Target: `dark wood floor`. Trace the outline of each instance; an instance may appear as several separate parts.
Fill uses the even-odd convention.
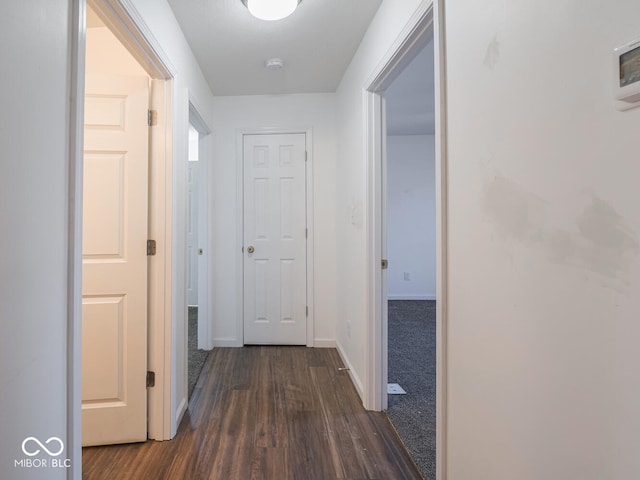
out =
[[[83,478],[89,480],[153,479],[190,480],[252,480],[417,479],[421,477],[394,431],[385,414],[365,411],[347,373],[337,369],[343,366],[336,350],[297,347],[216,348],[209,357],[194,391],[189,409],[179,428],[177,436],[172,441],[89,448],[83,449]]]

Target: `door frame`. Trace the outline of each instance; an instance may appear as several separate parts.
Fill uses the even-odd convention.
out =
[[[81,421],[81,405],[82,401],[81,372],[82,239],[85,64],[86,42],[86,7],[88,2],[109,28],[147,72],[151,78],[151,103],[158,112],[158,123],[154,128],[150,143],[150,165],[149,202],[149,235],[158,241],[157,255],[149,261],[148,278],[149,318],[155,320],[148,323],[148,369],[156,372],[156,387],[148,390],[148,437],[159,440],[170,439],[172,434],[171,401],[172,378],[171,374],[172,242],[172,208],[173,200],[171,187],[173,166],[172,147],[172,119],[173,79],[177,72],[130,0],[74,0],[71,13],[72,61],[70,76],[72,97],[69,114],[70,129],[69,148],[69,191],[68,234],[69,238],[67,287],[69,308],[67,323],[67,371],[69,380],[67,386],[67,449],[72,458],[82,458]],[[68,478],[81,479],[81,468],[73,468],[68,471]]]
[[[392,82],[427,44],[432,33],[434,41],[435,108],[436,124],[435,172],[436,194],[436,386],[436,479],[442,480],[446,478],[446,452],[447,332],[446,323],[447,235],[446,115],[444,16],[442,0],[422,0],[412,16],[376,68],[364,83],[363,94],[366,123],[365,128],[366,162],[366,258],[367,272],[366,308],[367,328],[365,385],[363,402],[366,408],[373,410],[383,410],[387,408],[388,331],[386,279],[380,264],[386,253],[386,172],[387,168],[385,103],[383,93]]]
[[[189,110],[189,122],[199,133],[198,148],[198,243],[203,247],[203,254],[198,258],[198,348],[208,350],[213,349],[213,326],[210,314],[210,305],[214,300],[211,296],[209,282],[212,276],[212,268],[211,261],[213,249],[211,242],[209,223],[209,186],[212,184],[210,180],[213,145],[212,140],[212,131],[201,112],[203,111],[193,93],[189,90],[188,94]]]
[[[244,135],[299,134],[306,134],[305,140],[307,156],[306,181],[306,214],[308,234],[306,241],[306,267],[307,271],[306,280],[307,305],[309,309],[306,324],[306,347],[313,347],[315,339],[314,330],[314,223],[313,215],[314,209],[313,198],[313,128],[256,127],[237,129],[236,162],[237,197],[236,204],[236,232],[238,244],[236,261],[237,283],[237,290],[238,294],[236,300],[238,315],[236,327],[236,337],[237,341],[234,346],[244,346],[244,255],[243,251],[244,231]]]

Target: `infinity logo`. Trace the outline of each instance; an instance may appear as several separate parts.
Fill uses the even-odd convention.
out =
[[[38,439],[34,437],[27,437],[22,443],[22,450],[26,456],[34,456],[40,453],[40,449],[36,449],[36,450],[32,452],[28,451],[26,447],[28,442],[34,442],[43,450],[50,456],[54,457],[59,455],[63,452],[64,448],[64,443],[60,438],[56,437],[50,437],[45,443],[47,445],[52,442],[57,442],[59,446],[59,450],[56,452],[50,450],[42,443]]]

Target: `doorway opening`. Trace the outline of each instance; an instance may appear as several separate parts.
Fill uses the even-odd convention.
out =
[[[389,86],[384,94],[386,121],[386,175],[384,188],[386,193],[383,209],[386,220],[383,233],[386,237],[387,279],[388,398],[387,414],[424,477],[430,479],[435,478],[436,404],[436,286],[435,149],[434,55],[433,38]]]
[[[143,247],[148,241],[150,164],[149,149],[151,130],[148,124],[150,105],[150,78],[146,72],[100,19],[92,8],[88,6],[86,41],[83,178],[82,309],[82,445],[87,446],[146,441],[147,437],[147,391],[145,380],[147,374],[148,290],[148,253]]]
[[[188,346],[187,357],[187,395],[190,400],[212,345],[210,336],[211,328],[209,316],[208,275],[207,261],[209,250],[208,242],[207,211],[208,202],[207,161],[206,157],[208,129],[194,106],[190,103],[187,168],[187,244],[187,342]]]
[[[166,347],[171,337],[171,272],[170,268],[172,251],[171,194],[165,187],[171,178],[172,164],[167,132],[171,131],[171,80],[174,74],[173,69],[154,39],[147,41],[141,22],[132,20],[140,17],[131,5],[109,0],[91,0],[79,3],[76,11],[78,31],[74,33],[78,55],[75,88],[78,100],[72,121],[75,127],[72,144],[74,162],[70,167],[70,187],[74,193],[70,210],[71,252],[69,290],[73,311],[69,317],[69,367],[73,381],[69,383],[70,450],[81,457],[83,405],[94,408],[108,404],[116,410],[120,403],[126,407],[130,399],[124,381],[130,366],[135,372],[136,384],[147,385],[149,371],[155,373],[155,388],[145,389],[136,405],[143,411],[141,433],[133,437],[91,440],[92,444],[125,442],[148,438],[162,440],[171,438],[171,351]],[[149,239],[157,239],[157,248],[153,257],[135,255],[142,274],[140,303],[146,311],[133,336],[140,339],[140,355],[134,360],[115,357],[126,350],[130,352],[135,348],[123,346],[131,335],[127,318],[133,316],[126,293],[117,291],[126,282],[118,282],[113,292],[107,294],[98,281],[83,301],[82,271],[88,265],[103,263],[107,268],[134,257],[133,250],[145,252]],[[144,153],[135,155],[142,161],[129,162],[127,148],[119,147],[113,151],[110,139],[132,122],[145,129]],[[133,119],[128,118],[127,93],[95,92],[96,85],[107,89],[130,82],[131,75],[140,77],[145,90],[140,96],[143,106]],[[82,382],[85,352],[93,357],[94,366],[109,357],[114,361],[98,374],[110,373],[111,382],[102,382],[97,376],[91,398],[83,397]],[[129,245],[125,225],[132,226],[127,202],[142,206],[143,227],[136,235],[135,245]],[[141,189],[128,189],[130,163],[145,166]],[[82,328],[83,321],[92,319],[103,323],[99,328]],[[83,140],[88,129],[92,131],[94,146],[85,147]],[[93,334],[101,351],[91,351],[91,341],[84,334]],[[83,196],[88,190],[103,195],[88,202]],[[150,109],[156,112],[157,124],[150,128]],[[91,222],[105,228],[106,236],[91,228]],[[120,434],[116,427],[123,423],[114,421],[108,432]],[[102,334],[109,334],[108,342],[99,343]],[[92,242],[83,241],[83,236],[94,235]],[[97,73],[98,82],[88,77]],[[94,311],[88,316],[85,310],[90,307]],[[89,105],[85,111],[80,102]],[[88,28],[85,36],[85,17]],[[87,161],[93,162],[87,169]]]
[[[364,399],[366,407],[373,410],[396,409],[402,399],[389,400],[389,383],[397,383],[404,363],[424,362],[420,372],[425,381],[419,386],[410,372],[402,381],[409,387],[403,404],[410,404],[409,396],[429,396],[425,403],[431,413],[426,433],[419,433],[425,441],[417,448],[421,451],[432,450],[423,467],[428,478],[444,478],[445,449],[445,333],[445,283],[446,267],[444,247],[446,243],[445,219],[446,205],[444,142],[445,105],[442,90],[444,71],[444,58],[441,15],[438,2],[424,0],[418,7],[380,64],[365,84],[367,167],[367,230],[368,286],[367,305],[369,318],[367,350],[367,372]],[[402,86],[402,74],[417,70],[422,56],[422,63],[431,66],[430,72],[415,80],[427,98],[431,90],[430,111],[410,111],[399,124],[393,113],[398,103],[394,98],[394,82],[399,81],[398,90],[407,89],[407,85]],[[413,350],[423,355],[426,342],[430,342],[430,352],[421,359],[397,356],[395,352],[407,346],[397,346],[397,336],[412,340],[421,336],[423,345],[414,345]],[[428,332],[416,335],[419,317],[428,323]],[[426,121],[432,125],[430,132],[408,130]],[[419,106],[419,99],[413,98],[410,105],[414,108]],[[409,319],[398,326],[398,317],[403,315]],[[392,304],[390,311],[389,299],[393,302],[413,302],[408,304]],[[426,241],[425,230],[429,231],[430,242]],[[402,223],[411,225],[411,230],[402,227]],[[424,183],[415,183],[422,176]],[[412,251],[407,245],[413,241]]]

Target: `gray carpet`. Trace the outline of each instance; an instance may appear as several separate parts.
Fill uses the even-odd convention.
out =
[[[189,307],[188,324],[188,398],[190,398],[200,374],[209,354],[209,351],[201,350],[197,349],[197,331],[198,311],[198,307]]]
[[[407,391],[407,395],[389,395],[388,409],[387,414],[426,480],[435,479],[435,454],[436,374],[436,344],[435,301],[396,301],[389,301],[388,352],[388,383],[397,383]]]

